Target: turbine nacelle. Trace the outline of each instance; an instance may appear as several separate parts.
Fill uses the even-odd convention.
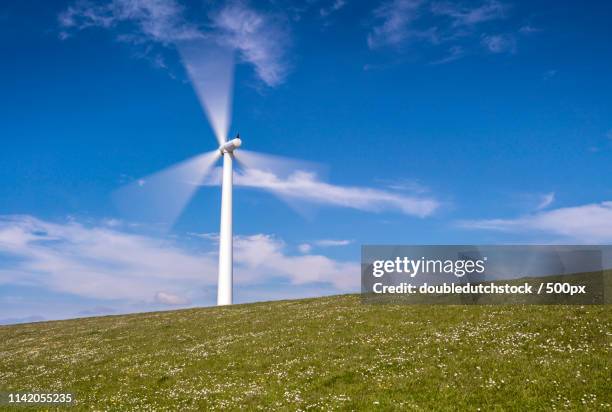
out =
[[[237,137],[223,144],[219,147],[219,150],[222,154],[227,153],[231,153],[236,149],[241,146],[242,141],[241,140],[238,133]]]

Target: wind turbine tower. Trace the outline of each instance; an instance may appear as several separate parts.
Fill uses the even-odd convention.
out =
[[[221,210],[220,229],[219,254],[218,288],[217,305],[228,305],[232,304],[233,298],[233,237],[232,222],[233,218],[232,213],[233,172],[234,152],[242,143],[239,134],[236,138],[222,144],[219,149],[220,152],[223,157]]]

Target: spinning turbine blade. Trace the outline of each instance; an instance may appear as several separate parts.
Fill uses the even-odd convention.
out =
[[[296,159],[273,155],[241,149],[236,158],[243,166],[247,170],[254,170],[274,175],[279,178],[285,179],[293,174],[301,172],[315,174],[319,176],[326,171],[320,164]]]
[[[115,192],[114,197],[115,202],[120,211],[127,217],[141,221],[155,222],[167,228],[171,227],[211,169],[220,155],[220,151],[216,150],[193,157],[147,177],[139,179]]]
[[[199,39],[195,40],[179,42],[177,47],[191,81],[193,87],[204,110],[220,145],[226,141],[231,121],[231,105],[233,86],[234,60],[233,52],[230,48],[220,45],[209,39]]]
[[[242,170],[236,174],[235,186],[249,187],[268,191],[276,196],[303,217],[313,218],[312,204],[307,204],[300,199],[300,192],[304,189],[295,186],[293,179],[298,176],[303,175],[321,176],[325,170],[320,164],[245,150],[242,149],[234,156]]]

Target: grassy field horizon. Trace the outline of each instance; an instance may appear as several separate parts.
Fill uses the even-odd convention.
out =
[[[366,409],[407,410],[612,410],[610,357],[612,317],[608,306],[539,306],[363,305],[358,294],[161,312],[62,320],[0,327],[0,391],[39,392],[74,392],[76,410],[195,410],[212,409],[287,410],[343,410]]]

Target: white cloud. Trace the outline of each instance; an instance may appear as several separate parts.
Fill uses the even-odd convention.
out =
[[[527,35],[535,33],[542,31],[542,30],[536,27],[535,27],[528,24],[523,26],[519,29],[519,33]]]
[[[0,264],[0,284],[41,287],[50,291],[70,294],[108,302],[107,307],[118,301],[136,304],[160,303],[170,305],[185,305],[202,297],[204,288],[215,288],[217,279],[217,245],[209,244],[209,251],[196,252],[172,240],[124,232],[105,225],[93,226],[71,221],[64,223],[52,223],[29,216],[5,216],[0,218],[0,255],[7,257]],[[359,267],[358,263],[337,261],[322,255],[291,255],[286,253],[284,242],[270,235],[258,234],[250,236],[236,236],[234,241],[235,277],[239,297],[241,287],[274,283],[277,278],[283,279],[294,285],[304,285],[314,282],[325,284],[329,291],[355,291],[359,284]],[[276,298],[285,297],[281,290]]]
[[[352,240],[342,239],[324,239],[314,242],[318,246],[326,247],[345,246],[350,244],[353,242]]]
[[[376,23],[368,35],[367,39],[370,49],[376,49],[387,46],[398,48],[412,41],[424,41],[434,45],[444,45],[446,51],[444,55],[431,63],[438,64],[448,63],[459,59],[466,55],[471,43],[478,44],[474,39],[479,37],[482,44],[486,46],[489,51],[496,53],[515,51],[516,45],[515,36],[511,34],[495,35],[483,35],[481,27],[488,22],[507,18],[510,7],[506,4],[496,0],[488,0],[475,5],[465,5],[449,2],[440,2],[425,0],[386,0],[373,13]]]
[[[379,179],[378,181],[383,184],[388,188],[394,190],[414,193],[419,194],[430,192],[430,188],[424,185],[419,181],[415,179],[411,179],[401,178],[396,177],[392,179]]]
[[[235,258],[239,265],[245,269],[239,275],[245,276],[248,282],[254,282],[261,277],[277,276],[289,279],[294,284],[301,285],[316,282],[323,282],[330,283],[340,290],[355,290],[359,287],[360,275],[360,267],[359,263],[336,261],[322,255],[311,255],[291,256],[284,254],[285,243],[270,235],[259,234],[250,236],[237,237],[234,242]]]
[[[119,227],[123,225],[123,223],[122,221],[118,219],[111,218],[109,219],[105,219],[102,221],[103,225],[110,227]]]
[[[541,198],[540,202],[537,206],[537,209],[540,210],[544,209],[551,205],[554,202],[555,198],[555,194],[554,192],[550,192],[541,196]]]
[[[58,19],[61,30],[60,39],[67,39],[73,32],[94,27],[114,30],[118,41],[144,47],[140,55],[150,57],[155,66],[165,68],[167,65],[162,55],[158,54],[151,55],[150,45],[159,43],[165,46],[175,45],[182,42],[206,38],[222,42],[238,52],[243,61],[252,64],[258,77],[268,86],[276,86],[284,80],[288,67],[285,56],[289,41],[289,32],[280,21],[272,15],[257,11],[241,1],[229,2],[210,14],[210,21],[198,25],[187,18],[185,8],[175,0],[111,0],[107,2],[97,3],[86,1],[78,1],[59,14]]]
[[[504,52],[512,53],[516,51],[516,40],[513,35],[505,34],[499,34],[497,35],[484,35],[481,41],[483,45],[486,49],[492,53],[506,53]]]
[[[188,233],[188,235],[217,242],[219,241],[219,234],[218,232],[208,233],[195,233],[191,232],[193,233]]]
[[[354,242],[352,240],[338,239],[320,239],[322,240],[317,240],[311,243],[303,243],[298,246],[299,251],[304,254],[309,253],[313,250],[314,246],[321,247],[335,247],[346,246]]]
[[[303,243],[298,246],[298,250],[302,253],[306,254],[311,252],[313,247],[312,246],[312,245],[307,243]]]
[[[422,0],[391,0],[385,2],[378,8],[374,11],[374,15],[377,19],[382,20],[382,23],[374,27],[367,37],[368,46],[372,49],[378,48],[382,46],[396,46],[400,45],[409,38],[411,31],[409,26],[412,21],[416,19],[419,8],[423,2]]]
[[[155,302],[160,303],[166,305],[186,305],[190,303],[188,299],[171,293],[163,292],[159,292],[155,294]]]
[[[562,237],[568,240],[584,243],[599,243],[612,241],[612,200],[603,202],[572,207],[560,208],[536,213],[512,219],[494,219],[467,221],[460,223],[464,228],[479,229],[524,233],[543,233]]]
[[[285,51],[288,44],[289,33],[281,24],[270,16],[248,7],[245,2],[235,1],[228,4],[212,15],[213,24],[225,41],[238,51],[244,60],[254,65],[256,73],[268,86],[276,86],[284,80],[288,68],[285,59]]]
[[[119,33],[117,39],[121,41],[136,43],[151,41],[167,44],[181,40],[187,40],[201,37],[202,34],[195,25],[188,23],[183,16],[184,8],[174,0],[113,0],[107,3],[94,3],[87,1],[78,1],[59,14],[58,18],[60,25],[63,29],[64,36],[68,35],[67,29],[80,30],[92,27],[113,28],[121,24],[133,24],[135,27],[128,31]]]
[[[481,23],[505,17],[507,6],[499,1],[490,0],[485,2],[481,5],[473,8],[460,6],[455,3],[445,2],[436,2],[432,4],[431,9],[434,14],[451,17],[453,26],[472,26]]]
[[[379,189],[364,187],[334,185],[320,180],[315,173],[297,170],[284,178],[268,171],[250,168],[245,171],[237,172],[234,176],[234,185],[262,189],[273,193],[286,200],[298,200],[315,204],[349,208],[372,212],[395,211],[422,218],[432,215],[440,206],[439,202],[429,197],[415,196]],[[210,176],[205,184],[210,185],[220,183],[220,170],[216,169],[215,173]]]
[[[333,2],[327,7],[322,7],[319,11],[319,12],[322,17],[326,17],[335,12],[341,9],[346,5],[346,1],[344,0],[333,0]]]
[[[436,65],[444,64],[452,62],[457,60],[461,58],[465,55],[465,49],[461,46],[454,45],[450,47],[446,56],[442,58],[431,63],[431,64]]]
[[[40,286],[58,292],[63,292],[96,299],[125,299],[133,301],[152,301],[156,293],[161,290],[183,296],[189,293],[189,288],[180,285],[192,284],[196,280],[209,285],[213,285],[216,263],[214,256],[190,253],[165,240],[122,232],[104,225],[91,227],[75,222],[61,223],[51,223],[28,216],[11,216],[0,219],[0,252],[18,259],[13,263],[0,266],[0,282]]]

